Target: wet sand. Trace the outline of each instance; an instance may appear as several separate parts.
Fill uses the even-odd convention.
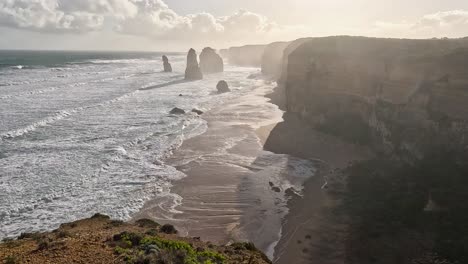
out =
[[[265,145],[265,149],[278,153],[285,153],[304,158],[314,160],[318,171],[317,175],[306,182],[303,191],[303,197],[293,197],[288,204],[290,212],[283,222],[283,234],[275,252],[274,263],[283,264],[293,263],[298,264],[304,263],[313,264],[340,264],[345,262],[344,240],[346,235],[346,221],[332,211],[340,201],[335,196],[330,194],[324,184],[338,177],[339,170],[347,167],[350,162],[358,160],[368,159],[372,154],[368,149],[344,142],[337,138],[322,133],[306,125],[304,121],[293,115],[287,114],[284,117],[285,121],[277,125],[272,131]]]

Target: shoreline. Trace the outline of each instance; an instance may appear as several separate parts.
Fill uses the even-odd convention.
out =
[[[339,170],[347,167],[354,160],[366,159],[372,155],[368,149],[344,142],[337,138],[319,132],[308,126],[296,116],[284,112],[282,119],[254,129],[245,125],[227,125],[210,110],[202,116],[208,123],[208,129],[205,133],[185,141],[167,162],[188,176],[172,183],[171,193],[180,204],[172,207],[173,213],[161,213],[161,203],[169,202],[155,199],[147,203],[132,219],[148,218],[173,224],[180,230],[182,235],[190,237],[199,237],[203,240],[219,244],[225,244],[235,241],[252,241],[271,258],[274,263],[308,263],[312,260],[322,263],[343,263],[344,253],[344,243],[340,240],[330,243],[330,237],[344,238],[345,226],[330,213],[339,201],[324,188],[328,179],[335,179]],[[294,191],[285,190],[285,205],[286,213],[276,223],[264,221],[266,216],[259,216],[258,206],[252,204],[257,198],[251,194],[267,190],[274,195],[265,199],[272,201],[276,199],[267,180],[259,185],[261,189],[246,191],[250,185],[259,183],[251,180],[248,175],[252,174],[252,164],[248,163],[241,165],[229,161],[230,155],[237,154],[258,158],[264,151],[280,155],[290,155],[290,160],[295,157],[310,161],[314,164],[314,175],[308,178],[302,185],[302,196],[297,195]],[[226,147],[220,156],[223,160],[213,159],[213,148],[223,146],[223,140],[214,140],[226,134],[235,135],[249,135]],[[282,96],[276,91],[262,95],[268,103],[284,108]],[[326,258],[322,258],[323,250],[319,248],[323,239],[327,239],[327,244],[333,245],[333,249],[327,250]],[[198,154],[201,149],[207,157]],[[260,222],[264,227],[259,229]],[[270,230],[276,230],[275,234]]]
[[[369,159],[373,154],[369,149],[345,142],[333,136],[324,134],[314,129],[298,117],[286,112],[283,117],[284,122],[278,124],[272,131],[265,145],[265,149],[277,153],[283,153],[313,161],[316,166],[316,174],[306,181],[301,196],[294,195],[288,202],[289,212],[283,222],[281,238],[276,248],[273,263],[282,264],[288,264],[292,261],[296,264],[307,263],[330,264],[339,264],[344,263],[345,256],[344,241],[346,234],[346,220],[338,217],[332,210],[340,203],[339,198],[330,192],[326,185],[343,184],[343,175],[339,172],[347,167],[354,161]],[[283,108],[285,104],[278,88],[273,94],[267,95],[273,102]]]
[[[246,95],[238,97],[227,105],[207,111],[201,116],[208,122],[208,129],[202,134],[186,140],[165,162],[186,175],[183,179],[172,182],[171,193],[181,201],[172,213],[161,212],[160,207],[161,200],[156,198],[146,204],[132,219],[148,218],[173,224],[186,236],[200,237],[204,240],[219,244],[224,244],[236,241],[253,241],[259,249],[273,256],[272,248],[279,242],[280,236],[278,232],[287,209],[287,202],[283,192],[275,192],[272,185],[285,190],[290,187],[282,187],[285,168],[287,161],[285,156],[264,151],[264,145],[268,139],[272,130],[281,120],[282,112],[265,97],[266,93],[271,92],[272,86],[267,83]],[[281,161],[277,166],[275,161]]]

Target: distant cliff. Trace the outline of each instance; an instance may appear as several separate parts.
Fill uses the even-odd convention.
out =
[[[262,57],[262,61],[261,66],[263,74],[271,76],[278,78],[281,74],[282,66],[283,55],[285,50],[292,42],[275,42],[266,46]]]
[[[221,50],[220,53],[223,57],[228,59],[228,62],[233,65],[244,66],[256,67],[260,67],[262,63],[262,58],[264,51],[266,47],[265,45],[245,45],[247,46],[236,47],[232,47],[228,49]]]
[[[325,38],[304,39],[290,45],[286,50],[280,82],[285,87],[287,111],[299,114],[310,123],[323,130],[357,143],[371,144],[378,152],[396,153],[409,158],[419,157],[430,148],[440,145],[459,147],[466,146],[468,142],[468,69],[467,64],[468,56],[468,39],[450,40],[445,39],[422,40],[379,39],[358,37],[329,37]]]

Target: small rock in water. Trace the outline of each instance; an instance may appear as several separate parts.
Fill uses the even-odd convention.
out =
[[[230,90],[228,85],[226,81],[222,80],[218,82],[217,87],[216,87],[219,93],[224,93],[232,91]]]
[[[184,95],[180,94],[179,93],[179,97],[182,97]]]
[[[198,114],[198,115],[202,115],[204,112],[200,110],[196,109],[192,109],[192,112]]]
[[[176,107],[174,108],[170,111],[170,114],[174,114],[179,115],[187,113],[182,109]]]
[[[271,187],[272,191],[277,192],[277,193],[281,192],[281,189],[279,187],[273,186],[275,187]]]

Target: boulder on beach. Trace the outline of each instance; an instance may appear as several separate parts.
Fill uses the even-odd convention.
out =
[[[188,80],[199,80],[203,79],[203,75],[201,71],[199,66],[196,52],[194,49],[190,49],[188,53],[187,60],[187,67],[185,73],[185,79]]]
[[[224,93],[232,91],[230,90],[228,85],[226,81],[222,80],[218,82],[217,87],[216,87],[219,93]]]
[[[223,72],[224,70],[224,64],[223,60],[221,56],[217,54],[215,50],[209,47],[205,47],[207,48],[204,48],[200,55],[200,66],[202,73],[214,73]]]
[[[174,108],[170,111],[170,114],[174,114],[179,115],[187,113],[182,109],[176,107]]]
[[[204,112],[200,110],[196,109],[192,109],[192,112],[197,114],[198,115],[202,115]]]
[[[172,67],[167,56],[165,55],[162,56],[162,57],[164,69],[164,72],[172,72]]]

